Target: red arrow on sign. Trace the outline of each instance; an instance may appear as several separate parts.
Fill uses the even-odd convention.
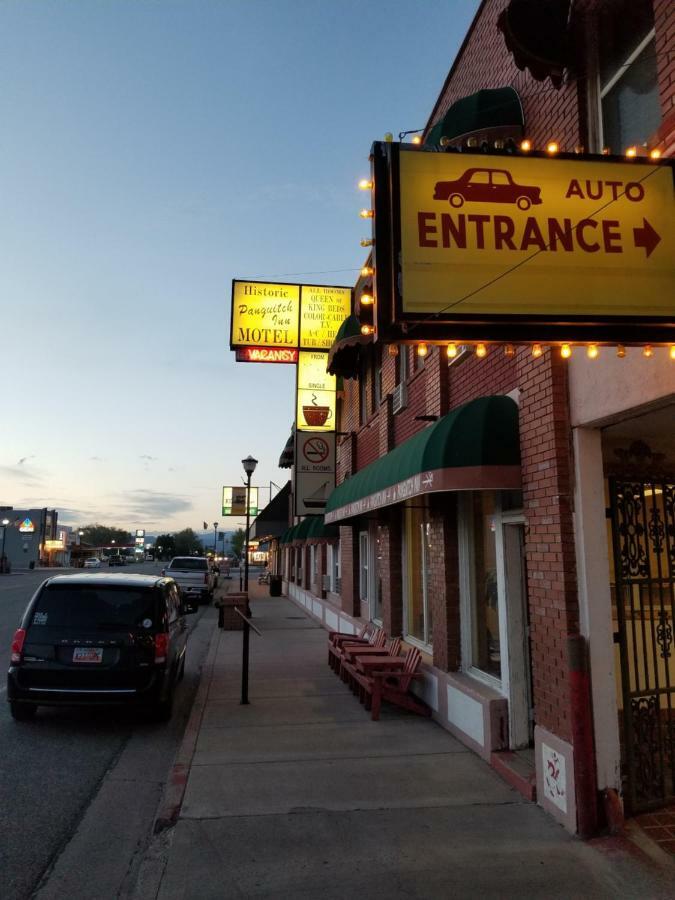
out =
[[[644,217],[642,228],[633,228],[635,247],[643,247],[646,251],[647,259],[661,240],[660,236],[648,222]]]

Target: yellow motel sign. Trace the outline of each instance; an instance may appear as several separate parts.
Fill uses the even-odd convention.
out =
[[[351,311],[352,288],[335,286],[290,284],[233,280],[232,292],[230,348],[237,351],[243,361],[270,362],[297,362],[296,355],[265,352],[271,350],[329,350],[340,326]]]

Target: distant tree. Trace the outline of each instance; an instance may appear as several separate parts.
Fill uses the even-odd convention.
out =
[[[245,542],[245,529],[241,528],[234,532],[231,538],[230,544],[234,555],[238,557],[242,555]]]
[[[181,556],[184,555],[192,555],[196,553],[203,553],[204,549],[201,541],[193,529],[188,528],[174,534],[175,547],[175,555]]]
[[[173,535],[169,534],[162,534],[157,536],[155,543],[155,550],[156,558],[162,560],[169,559],[176,555],[175,539]]]
[[[133,542],[133,537],[129,532],[119,528],[106,526],[97,523],[92,525],[82,526],[78,530],[84,532],[81,539],[83,543],[96,547],[107,546],[111,546],[114,540],[116,545],[125,545]]]

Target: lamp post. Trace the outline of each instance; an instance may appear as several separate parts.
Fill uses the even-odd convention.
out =
[[[250,512],[250,496],[251,478],[258,461],[250,456],[241,461],[247,477],[246,504],[245,555],[244,582],[243,590],[248,592],[249,556],[248,550],[249,546]]]
[[[0,572],[4,574],[5,568],[5,545],[6,529],[9,524],[9,519],[3,517],[2,522],[3,529],[2,544],[2,548],[0,552]]]
[[[213,522],[214,530],[214,566],[216,565],[217,549],[217,536],[218,522]]]

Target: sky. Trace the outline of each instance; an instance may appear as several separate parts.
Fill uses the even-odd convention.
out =
[[[232,278],[353,285],[365,254],[358,241],[369,234],[358,214],[364,202],[355,184],[367,174],[371,141],[424,126],[480,0],[4,0],[0,2],[0,506],[58,508],[60,523],[80,526],[95,522],[124,528],[172,531],[218,521],[225,530],[241,526],[243,520],[221,517],[221,487],[243,483],[242,459],[252,454],[259,462],[252,483],[259,486],[261,506],[290,476],[277,465],[294,418],[294,366],[236,363],[228,345]]]

